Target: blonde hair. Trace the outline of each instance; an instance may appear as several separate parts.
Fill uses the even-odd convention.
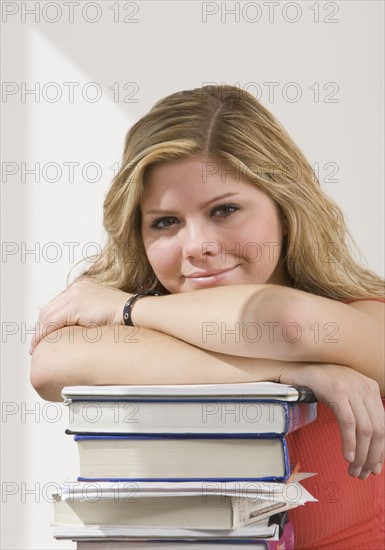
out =
[[[370,296],[383,296],[384,286],[382,278],[362,267],[353,259],[348,244],[356,246],[346,226],[341,210],[321,189],[314,172],[302,153],[273,115],[249,93],[231,85],[210,86],[177,92],[161,100],[129,130],[126,137],[121,169],[114,179],[104,203],[104,225],[108,235],[108,241],[97,261],[77,279],[85,278],[129,292],[135,292],[141,288],[161,288],[149,263],[142,243],[140,225],[140,204],[146,169],[158,163],[201,156],[225,163],[270,196],[278,206],[285,219],[287,234],[284,239],[282,259],[288,282],[291,287],[333,299],[363,298]]]

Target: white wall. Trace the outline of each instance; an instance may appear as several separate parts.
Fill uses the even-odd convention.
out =
[[[77,447],[65,433],[67,413],[60,404],[50,405],[40,399],[29,385],[29,330],[36,320],[40,308],[65,287],[68,271],[84,254],[96,251],[93,243],[102,243],[102,201],[114,173],[110,167],[120,161],[124,136],[128,128],[159,99],[175,91],[200,86],[208,82],[238,84],[251,90],[281,121],[312,163],[319,163],[321,184],[343,209],[350,228],[369,267],[384,275],[383,190],[383,96],[383,3],[375,1],[307,2],[281,2],[272,13],[274,2],[109,2],[73,2],[73,23],[69,6],[61,2],[3,2],[2,6],[3,58],[3,119],[2,238],[3,242],[2,331],[3,352],[2,383],[2,549],[35,549],[74,548],[74,543],[53,541],[49,524],[52,517],[51,488],[78,475]],[[39,162],[40,181],[26,172]],[[70,181],[68,163],[81,163],[74,167],[74,181]],[[35,96],[23,92],[40,85]],[[71,102],[69,81],[73,83],[74,98]],[[95,90],[102,92],[99,100],[93,101]],[[326,179],[335,169],[334,182]],[[26,250],[36,249],[36,254],[26,254]],[[274,83],[274,97],[268,94]],[[240,17],[228,12],[235,8]]]

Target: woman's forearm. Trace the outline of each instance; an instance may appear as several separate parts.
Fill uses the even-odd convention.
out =
[[[44,399],[52,401],[62,401],[60,394],[62,387],[70,385],[181,384],[206,383],[228,383],[258,381],[277,381],[286,362],[262,360],[227,355],[206,351],[164,334],[145,329],[118,326],[112,327],[100,327],[94,332],[81,326],[72,326],[51,334],[49,340],[42,340],[35,349],[32,357],[31,378],[32,385]]]
[[[141,299],[133,305],[132,320],[136,326],[168,335],[202,350],[239,357],[308,363],[327,363],[345,365],[375,380],[384,388],[384,364],[383,337],[385,329],[385,305],[371,301],[359,302],[349,305],[295,289],[272,284],[248,284],[227,286]],[[130,295],[122,291],[86,281],[79,281],[72,285],[49,304],[39,315],[39,328],[34,345],[56,328],[65,327],[75,323],[84,327],[117,325],[123,323],[123,307]]]
[[[249,284],[213,288],[158,297],[147,297],[135,303],[132,314],[134,325],[165,333],[206,350],[237,356],[286,360],[297,359],[293,345],[290,345],[289,339],[282,336],[282,325],[286,322],[289,310],[292,318],[296,318],[294,308],[297,295],[295,290],[275,285],[260,285]],[[281,330],[277,330],[277,325],[280,325]]]
[[[383,343],[384,322],[380,315],[374,316],[339,302],[294,289],[271,284],[267,285],[237,285],[169,295],[161,297],[149,297],[138,301],[133,308],[133,322],[139,326],[162,332],[209,351],[237,356],[286,361],[328,363],[346,365],[375,380],[384,388],[384,362]],[[383,308],[383,304],[370,303],[372,307]]]

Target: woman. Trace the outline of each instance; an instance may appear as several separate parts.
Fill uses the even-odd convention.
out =
[[[341,211],[320,189],[312,168],[275,118],[248,93],[231,86],[210,86],[173,94],[158,102],[127,134],[122,165],[104,203],[104,222],[109,241],[95,264],[42,310],[33,344],[31,382],[44,399],[59,400],[63,385],[92,384],[151,384],[271,381],[310,386],[320,400],[318,421],[289,436],[291,459],[300,462],[302,470],[319,472],[307,485],[320,502],[292,512],[298,548],[384,548],[383,504],[384,418],[384,359],[382,345],[384,326],[384,283],[378,276],[354,263],[346,244],[347,231]],[[162,296],[147,295],[139,301],[136,293],[145,289],[160,292]],[[84,327],[94,327],[96,337],[85,337]]]

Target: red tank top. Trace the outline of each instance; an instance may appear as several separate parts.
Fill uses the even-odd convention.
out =
[[[292,462],[299,462],[302,471],[319,473],[301,483],[319,500],[315,503],[308,503],[289,512],[289,518],[294,525],[295,541],[295,548],[303,550],[351,550],[355,549],[366,550],[385,550],[385,467],[378,476],[370,475],[365,481],[352,478],[348,473],[348,464],[343,457],[338,423],[331,409],[319,402],[317,419],[312,423],[287,436],[290,458]],[[367,298],[384,302],[382,298]],[[357,300],[349,300],[344,303],[350,303]]]

